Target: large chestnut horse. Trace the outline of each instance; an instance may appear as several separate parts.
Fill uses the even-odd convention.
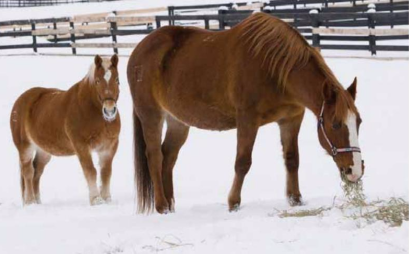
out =
[[[310,46],[298,32],[280,20],[263,13],[259,13],[251,16],[230,30],[219,32],[212,32],[196,28],[180,27],[164,27],[147,36],[137,47],[131,55],[128,65],[128,79],[133,98],[134,108],[135,164],[139,212],[149,211],[154,204],[159,214],[174,210],[174,201],[172,173],[179,151],[188,136],[189,126],[210,130],[226,130],[237,128],[237,154],[235,166],[235,176],[228,200],[230,210],[238,209],[241,201],[241,191],[244,179],[250,168],[252,161],[252,151],[258,128],[273,121],[279,124],[287,174],[287,196],[291,205],[301,205],[301,197],[298,181],[299,156],[298,151],[298,135],[305,109],[311,110],[319,119],[319,140],[324,149],[333,156],[334,160],[342,174],[351,182],[357,181],[363,174],[363,168],[358,141],[358,130],[361,120],[354,102],[356,91],[356,81],[345,91],[324,61],[320,53]],[[162,125],[166,119],[167,131],[163,144],[161,144]]]
[[[102,59],[97,55],[86,76],[67,91],[36,87],[25,92],[17,99],[12,110],[10,122],[13,140],[18,150],[21,170],[21,189],[24,204],[40,203],[40,178],[46,165],[50,160],[52,156],[62,156],[77,155],[81,164],[89,189],[89,199],[92,206],[110,200],[110,184],[112,161],[117,149],[120,129],[120,119],[116,105],[119,94],[119,84],[117,66],[119,58],[115,55],[110,59]],[[91,153],[93,151],[97,152],[100,160],[102,185],[100,193],[96,184],[97,173],[93,163]]]

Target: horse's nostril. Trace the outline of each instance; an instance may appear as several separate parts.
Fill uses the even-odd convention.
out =
[[[344,173],[347,175],[352,174],[352,169],[350,168],[346,168],[348,169],[345,169]]]

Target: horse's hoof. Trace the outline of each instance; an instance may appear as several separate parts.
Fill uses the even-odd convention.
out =
[[[238,204],[235,204],[229,208],[229,212],[238,212],[240,209],[240,204],[236,203]]]
[[[301,206],[305,204],[303,202],[301,196],[297,196],[291,195],[288,198],[288,202],[290,206]]]
[[[169,205],[168,205],[166,201],[166,204],[162,205],[156,205],[156,211],[161,214],[166,214],[170,213]]]
[[[159,214],[164,214],[165,215],[171,212],[169,209],[170,208],[165,208],[161,209],[157,208],[156,209]]]
[[[104,200],[99,196],[96,197],[91,200],[91,206],[99,205],[104,204]]]

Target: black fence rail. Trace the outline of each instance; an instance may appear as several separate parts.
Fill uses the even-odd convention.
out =
[[[48,6],[60,5],[64,4],[83,3],[97,2],[114,1],[120,1],[118,0],[0,0],[0,8],[12,8],[27,7]]]

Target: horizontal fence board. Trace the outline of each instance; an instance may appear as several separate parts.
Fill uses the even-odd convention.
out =
[[[76,48],[132,48],[136,47],[137,44],[135,43],[71,43],[71,47]]]
[[[338,34],[359,35],[407,35],[409,34],[409,30],[407,29],[354,29],[348,29],[326,28],[313,28],[311,33],[318,34]]]

